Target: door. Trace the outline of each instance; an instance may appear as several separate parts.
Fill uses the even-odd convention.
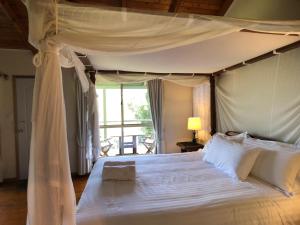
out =
[[[16,106],[16,119],[17,127],[16,131],[18,155],[18,172],[20,181],[28,178],[29,160],[30,145],[31,135],[31,121],[32,103],[34,82],[34,78],[16,78],[15,86]]]

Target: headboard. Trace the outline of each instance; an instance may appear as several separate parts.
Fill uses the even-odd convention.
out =
[[[279,141],[274,139],[264,137],[251,134],[248,134],[249,137],[262,140],[275,141]],[[243,132],[233,131],[227,131],[225,134],[228,136],[234,136],[239,134]]]

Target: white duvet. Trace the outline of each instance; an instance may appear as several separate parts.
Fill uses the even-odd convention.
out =
[[[276,225],[291,224],[300,225],[300,194],[289,198],[277,190],[252,178],[248,178],[245,182],[234,180],[211,165],[202,161],[202,156],[200,152],[192,152],[194,153],[142,156],[122,157],[121,160],[135,160],[137,177],[135,182],[125,181],[101,181],[102,166],[105,160],[116,160],[121,159],[116,157],[99,159],[91,174],[86,187],[79,202],[77,212],[77,225],[84,225]]]

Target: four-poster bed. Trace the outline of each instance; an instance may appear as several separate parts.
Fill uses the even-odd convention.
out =
[[[37,68],[33,105],[29,179],[28,186],[28,225],[56,225],[60,224],[69,225],[76,225],[76,206],[69,165],[64,102],[63,97],[61,75],[61,67],[74,67],[82,84],[83,91],[88,91],[89,83],[86,77],[84,64],[80,61],[75,52],[87,55],[107,54],[113,56],[127,56],[152,53],[186,46],[218,38],[245,30],[275,34],[300,35],[300,21],[259,21],[239,20],[230,18],[209,16],[161,14],[157,15],[132,11],[77,5],[63,1],[43,0],[24,0],[28,10],[29,22],[29,42],[40,51],[34,56],[34,64]],[[215,75],[210,75],[220,70],[202,72],[209,75],[211,86],[211,132],[216,133],[215,94]],[[169,161],[173,156],[159,156],[140,158],[140,162],[158,159],[159,163],[157,169],[162,169],[166,166],[177,166]],[[178,166],[187,161],[191,161],[202,156],[190,154],[178,157]],[[207,75],[202,79],[196,76],[189,80],[189,85],[198,85],[209,80]],[[96,182],[101,163],[99,160],[93,173],[89,183]],[[159,76],[160,79],[168,79],[178,82],[186,81],[183,77],[179,78],[175,76]],[[202,169],[210,171],[212,179],[219,176],[206,165],[201,164]],[[241,188],[249,189],[249,198],[253,197],[252,193],[256,192],[256,189],[241,184]],[[195,178],[188,173],[182,178],[178,172],[174,180]],[[172,204],[165,203],[171,209],[177,204],[181,204],[181,208],[184,207],[185,202],[174,201]],[[116,79],[112,76],[101,74],[99,78],[108,80]],[[148,75],[140,79],[151,80],[156,79],[157,75]],[[154,189],[154,195],[163,197],[163,193],[157,193],[164,190]],[[150,206],[156,214],[159,210],[155,204]],[[153,174],[149,173],[149,181],[156,182]],[[225,179],[228,188],[232,190],[232,185],[229,180]],[[193,194],[206,194],[194,188]],[[79,224],[93,224],[87,221],[81,221],[81,214]],[[95,212],[88,206],[88,212],[85,216]],[[295,40],[286,40],[290,43],[299,40],[298,35]],[[127,188],[127,192],[132,192],[130,184]],[[100,191],[90,192],[92,197]],[[91,189],[96,187],[88,185],[86,190]],[[91,200],[87,195],[82,201]],[[169,196],[174,198],[174,193],[169,192]],[[141,173],[151,172],[148,168]],[[132,78],[132,74],[127,74],[127,78]],[[191,203],[192,199],[190,197],[186,203]],[[136,201],[141,204],[149,201]],[[189,164],[190,170],[195,164]],[[160,218],[158,222],[167,222]],[[119,81],[125,77],[118,76]],[[267,219],[273,219],[278,222],[277,217]],[[110,198],[108,203],[115,200]],[[143,208],[139,207],[133,210],[137,210]],[[107,189],[101,189],[104,193]],[[216,201],[213,197],[210,201]],[[205,219],[207,214],[203,213]],[[182,190],[186,190],[183,185]],[[173,174],[164,174],[168,176]]]
[[[158,224],[191,225],[204,224],[208,225],[229,224],[263,224],[267,225],[298,224],[300,220],[300,196],[296,195],[291,198],[287,197],[270,185],[251,177],[245,182],[234,180],[217,170],[213,166],[202,161],[203,152],[186,153],[144,156],[126,157],[121,160],[135,160],[137,177],[134,182],[106,181],[101,180],[102,167],[105,160],[118,160],[118,158],[102,159],[96,163],[78,205],[77,225],[96,225],[100,224],[115,225],[119,224],[132,225],[143,224],[147,225]]]

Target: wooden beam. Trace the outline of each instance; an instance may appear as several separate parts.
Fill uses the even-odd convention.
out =
[[[227,11],[231,5],[233,1],[234,0],[224,0],[222,5],[220,9],[217,14],[219,16],[224,16]]]
[[[220,75],[225,72],[228,71],[234,70],[244,66],[247,66],[248,64],[252,64],[259,61],[275,56],[281,53],[283,53],[300,47],[300,40],[282,47],[274,50],[275,51],[268,52],[259,56],[255,57],[245,61],[231,66],[219,71],[215,72],[214,74]]]
[[[261,34],[276,35],[287,35],[284,33],[272,33],[268,32],[254,31],[246,29],[243,29],[238,32],[241,32],[254,33]],[[300,36],[297,34],[288,34],[288,36]]]
[[[246,61],[245,62],[246,66],[248,64],[252,64],[259,61],[269,58],[274,56],[273,52],[268,52],[264,54],[248,60]]]
[[[89,72],[89,77],[92,83],[95,84],[96,82],[96,75],[95,77],[96,73],[97,72]]]
[[[9,6],[9,1],[4,0],[0,0],[0,6],[5,13],[8,18],[9,18],[20,35],[20,37],[24,43],[25,46],[32,51],[33,55],[34,54],[38,51],[31,45],[30,45],[27,38],[28,38],[28,28],[24,26],[24,25],[19,19],[19,18],[15,12],[15,10],[11,8],[10,4]],[[20,4],[22,4],[21,2]]]
[[[182,2],[182,0],[171,0],[170,7],[169,5],[169,9],[168,11],[173,13],[177,12]]]
[[[210,95],[211,115],[211,135],[213,135],[215,134],[217,129],[216,120],[216,104],[215,89],[216,85],[215,80],[215,76],[213,75],[211,76],[210,77]]]
[[[201,76],[205,76],[210,77],[211,75],[211,73],[163,73],[145,72],[138,72],[132,71],[114,70],[86,70],[86,72],[95,72],[105,74],[129,74],[144,75],[145,73],[149,75],[166,76],[172,75],[181,76],[186,76],[184,77],[193,76],[197,77]]]
[[[277,52],[282,53],[295,49],[300,47],[300,41],[296,41],[298,42],[295,42],[286,46],[279,48],[276,50]]]
[[[95,74],[96,76],[96,71],[91,63],[89,59],[86,55],[80,53],[76,53],[77,56],[81,62],[82,62],[86,69],[85,68],[85,72],[89,74],[89,78],[94,85],[96,81],[96,79]]]

